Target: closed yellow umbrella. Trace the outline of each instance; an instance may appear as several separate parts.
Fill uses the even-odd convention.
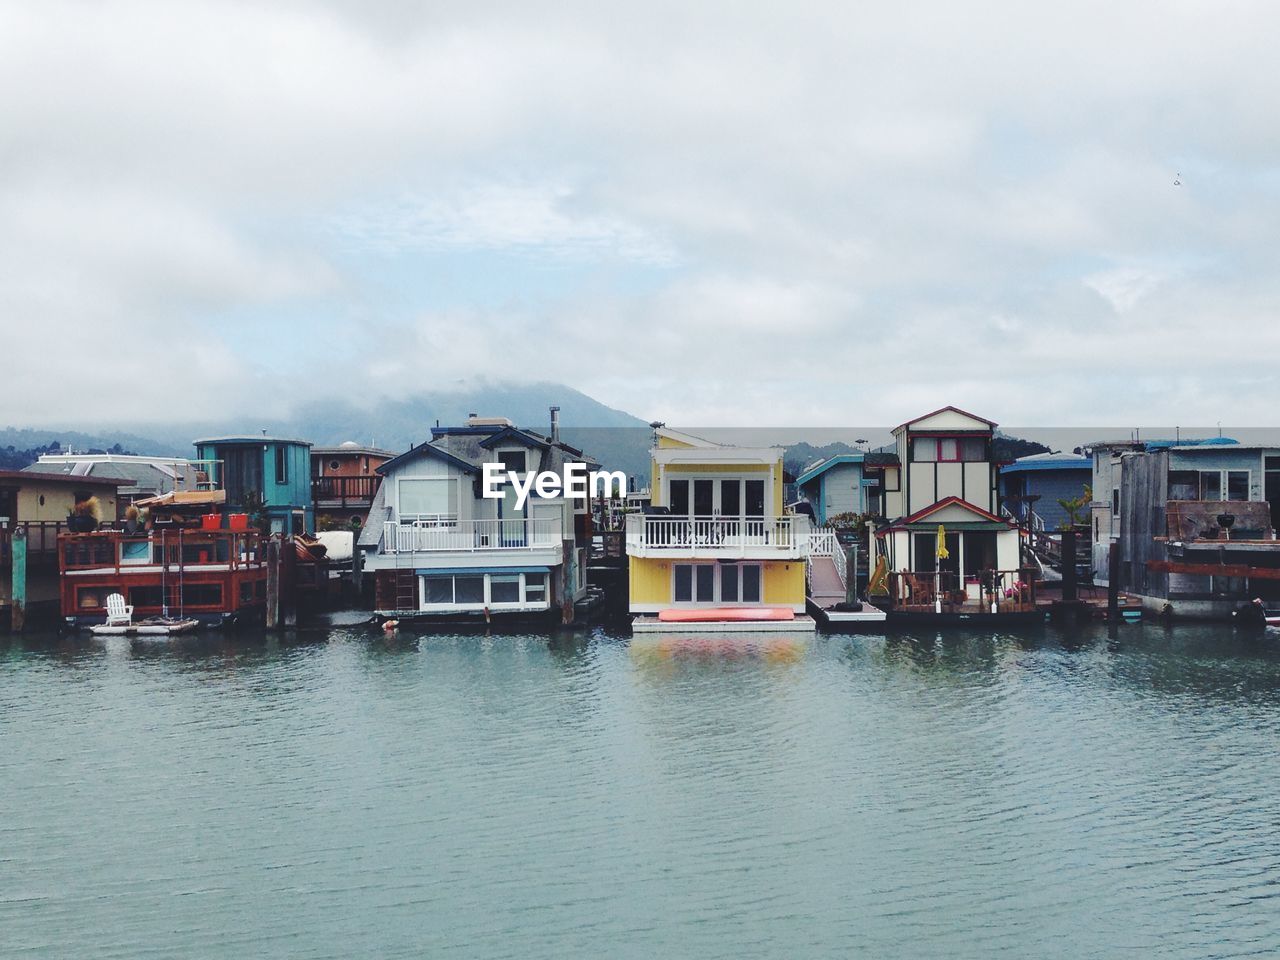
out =
[[[945,536],[945,527],[940,524],[937,530],[935,570],[935,612],[940,613],[942,609],[941,600],[940,565],[940,561],[949,558],[949,552],[946,547]]]

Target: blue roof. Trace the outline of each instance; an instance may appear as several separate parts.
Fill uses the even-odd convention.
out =
[[[1238,441],[1233,438],[1225,437],[1214,437],[1199,439],[1164,439],[1144,441],[1147,451],[1181,447],[1208,446],[1221,446],[1238,445]]]
[[[797,485],[802,485],[817,477],[831,468],[842,463],[853,464],[862,464],[865,454],[860,452],[851,454],[840,454],[829,458],[810,468],[799,476],[796,481]]]
[[[1092,471],[1092,461],[1087,457],[1075,454],[1046,453],[1024,457],[1000,468],[1000,474],[1006,474],[1033,471],[1060,471],[1067,470]]]

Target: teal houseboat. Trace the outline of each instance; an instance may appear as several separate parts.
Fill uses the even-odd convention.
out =
[[[265,435],[200,439],[195,442],[197,461],[209,461],[209,482],[212,488],[226,490],[227,510],[248,512],[257,500],[270,523],[270,532],[289,535],[314,533],[315,523],[311,486],[311,443],[301,440],[270,437]]]

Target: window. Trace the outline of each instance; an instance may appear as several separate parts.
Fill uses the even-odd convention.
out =
[[[457,485],[451,478],[423,478],[403,479],[398,482],[399,514],[402,520],[454,518],[457,513]]]
[[[692,602],[692,588],[693,566],[686,564],[677,564],[674,568],[674,585],[673,598],[674,602]]]
[[[151,563],[151,545],[149,540],[128,540],[120,542],[120,565],[145,565]]]
[[[221,606],[223,592],[221,583],[201,584],[183,584],[181,595],[183,604],[189,606]]]
[[[724,602],[737,602],[740,596],[739,585],[739,571],[737,565],[725,564],[720,567],[721,582],[720,587],[720,599]]]
[[[546,601],[546,577],[545,573],[525,573],[525,602],[530,603],[540,603]]]
[[[1112,493],[1112,511],[1114,517],[1118,517],[1120,513],[1120,491],[1119,487],[1114,487]]]
[[[454,599],[453,586],[453,578],[449,576],[427,576],[423,578],[424,584],[424,603],[429,604],[452,604]]]
[[[936,462],[938,458],[938,446],[935,438],[920,437],[912,439],[912,460],[918,462]]]
[[[699,563],[695,564],[675,564],[673,572],[673,603],[759,603],[761,598],[761,566],[757,564],[730,564]]]
[[[1191,470],[1170,470],[1169,477],[1168,496],[1170,500],[1199,500],[1199,479],[1197,471]]]
[[[162,608],[164,604],[163,592],[161,587],[157,585],[151,586],[131,586],[128,590],[128,604],[138,608]]]
[[[1222,480],[1220,471],[1200,471],[1200,495],[1198,499],[1208,501],[1217,501],[1222,499]]]
[[[498,461],[502,464],[505,471],[523,474],[527,471],[527,452],[522,450],[509,450],[498,452]]]
[[[283,445],[276,445],[274,449],[275,453],[275,479],[277,484],[284,484],[288,482],[288,448]]]
[[[337,459],[334,459],[329,462],[329,466],[330,470],[335,471],[339,470],[340,464]]]
[[[485,604],[485,575],[468,575],[454,577],[455,602],[459,604]]]
[[[681,515],[689,515],[689,480],[671,480],[669,484],[669,509],[672,514]]]
[[[105,588],[97,588],[81,587],[76,590],[77,610],[98,610],[105,606],[106,597],[109,591]]]
[[[505,603],[519,603],[521,599],[520,576],[516,575],[490,575],[490,602],[494,604]]]
[[[913,437],[911,443],[911,459],[916,462],[981,462],[987,459],[987,441],[980,437]]]
[[[1227,471],[1227,500],[1238,501],[1249,501],[1249,471]]]
[[[746,480],[745,485],[745,516],[762,517],[766,515],[764,490],[765,484],[764,480]]]

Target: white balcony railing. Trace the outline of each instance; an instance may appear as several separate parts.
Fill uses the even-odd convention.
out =
[[[545,549],[559,546],[561,536],[560,521],[555,518],[514,518],[516,519],[453,520],[445,519],[407,523],[389,521],[384,524],[383,549],[385,553],[506,551]]]
[[[631,514],[626,517],[626,540],[628,553],[636,556],[659,555],[767,557],[801,556],[808,553],[809,519],[798,514],[777,517],[665,516]]]

